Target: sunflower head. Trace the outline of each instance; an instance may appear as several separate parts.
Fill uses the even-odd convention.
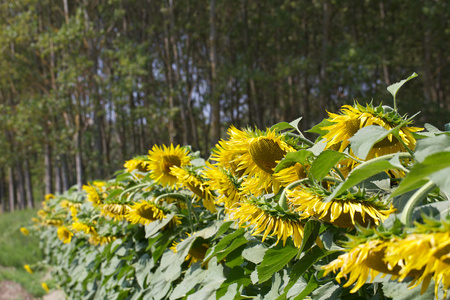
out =
[[[104,216],[108,216],[117,221],[120,221],[124,219],[126,215],[131,209],[129,205],[124,203],[116,202],[118,203],[106,203],[101,205],[101,214]]]
[[[189,164],[190,159],[188,155],[188,150],[179,146],[175,147],[171,144],[168,148],[164,144],[161,148],[156,145],[149,152],[149,169],[152,173],[151,174],[151,178],[162,185],[171,187],[175,188],[177,184],[177,178],[171,172],[171,167],[182,167]]]
[[[57,230],[57,235],[60,240],[65,244],[70,242],[72,238],[73,234],[66,226],[59,226]]]
[[[127,172],[131,173],[132,171],[136,170],[140,172],[147,172],[150,170],[149,166],[149,162],[148,157],[142,156],[140,157],[136,157],[132,159],[125,162],[124,166],[127,171]]]
[[[307,187],[301,186],[286,193],[290,205],[292,210],[299,213],[304,218],[313,216],[338,227],[347,228],[355,228],[356,224],[366,227],[369,226],[379,225],[380,221],[385,220],[395,209],[387,207],[380,199],[378,195],[367,197],[364,192],[360,191],[356,193],[347,192],[328,202],[323,201],[330,193],[319,186],[313,187]]]
[[[180,184],[191,191],[192,191],[196,199],[200,200],[201,198],[203,201],[203,205],[211,212],[215,212],[216,210],[213,199],[214,197],[211,189],[209,185],[204,178],[200,174],[196,173],[194,169],[188,168],[172,167],[171,170],[172,173],[177,179]]]
[[[399,135],[404,144],[414,150],[416,141],[412,134],[423,129],[421,128],[407,126],[412,121],[406,121],[406,117],[400,116],[396,111],[392,110],[387,111],[383,106],[374,107],[372,104],[367,104],[365,107],[356,102],[354,106],[346,105],[342,106],[340,114],[328,113],[330,118],[326,120],[332,124],[321,128],[321,129],[329,132],[322,136],[327,141],[326,149],[337,149],[342,152],[350,143],[349,139],[356,134],[359,129],[371,125],[380,126],[389,130],[399,125],[403,124],[399,131]],[[365,159],[369,159],[387,154],[406,151],[402,143],[390,133],[386,138],[375,144]]]
[[[133,224],[138,224],[147,225],[154,221],[164,219],[171,211],[158,204],[151,201],[143,200],[140,202],[136,202],[131,206],[131,210],[126,214],[127,221]],[[172,227],[177,225],[181,223],[181,222],[177,216],[174,216],[169,224]]]
[[[23,235],[28,236],[29,234],[29,230],[25,227],[21,227],[20,230]]]
[[[239,227],[253,227],[252,232],[253,235],[257,235],[263,233],[262,240],[263,241],[269,236],[277,236],[277,243],[282,240],[284,246],[288,237],[291,237],[296,247],[300,247],[302,242],[303,232],[303,225],[300,217],[296,214],[290,213],[278,208],[278,206],[256,199],[250,199],[246,202],[238,203],[229,210],[229,218],[237,221]]]
[[[90,184],[88,185],[83,185],[83,189],[87,194],[87,200],[93,203],[94,206],[98,206],[102,204],[103,203],[103,199],[101,195],[98,190],[98,186],[95,184]]]
[[[95,227],[96,223],[95,221],[91,222],[87,222],[77,221],[73,223],[72,223],[71,227],[74,231],[79,232],[84,232],[85,234],[92,235],[96,235],[97,233],[97,231]]]

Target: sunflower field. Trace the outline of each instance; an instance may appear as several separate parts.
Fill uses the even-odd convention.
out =
[[[26,266],[30,269],[50,268],[53,280],[42,283],[48,289],[62,289],[70,299],[392,299],[445,299],[450,285],[450,129],[448,123],[445,132],[427,123],[423,128],[413,127],[413,118],[399,113],[396,106],[396,95],[402,85],[417,75],[413,75],[387,88],[393,97],[393,107],[374,103],[346,105],[309,130],[318,137],[312,142],[297,129],[301,118],[291,122],[281,122],[265,130],[229,128],[226,138],[219,141],[206,160],[188,146],[156,145],[144,156],[139,156],[125,162],[124,169],[116,172],[112,180],[91,182],[80,191],[74,188],[57,195],[48,194],[29,231],[40,236],[45,259],[37,264]]]

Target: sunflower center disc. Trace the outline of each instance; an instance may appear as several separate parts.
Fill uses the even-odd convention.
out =
[[[360,129],[360,120],[358,119],[353,119],[346,122],[345,123],[345,127],[348,134],[352,136]]]
[[[150,207],[142,207],[137,210],[137,214],[143,218],[149,220],[155,220],[154,213],[153,209]]]
[[[171,175],[170,172],[170,168],[175,166],[180,167],[181,165],[181,161],[179,157],[175,155],[165,155],[162,157],[163,161],[162,162],[164,173]]]
[[[250,153],[255,164],[264,171],[272,175],[273,170],[276,166],[278,161],[282,159],[286,154],[275,141],[267,138],[262,138],[252,142],[250,146]]]

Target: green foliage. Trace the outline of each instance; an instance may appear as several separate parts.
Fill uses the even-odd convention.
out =
[[[450,244],[448,211],[449,135],[428,125],[431,130],[419,134],[421,140],[409,140],[411,153],[394,150],[365,160],[365,155],[376,148],[376,143],[406,127],[408,122],[402,121],[390,131],[378,125],[365,126],[352,133],[348,148],[341,152],[330,150],[324,133],[317,124],[313,131],[321,135],[314,144],[300,135],[292,140],[299,122],[276,124],[277,139],[270,143],[263,132],[235,131],[239,139],[221,142],[221,147],[237,157],[252,157],[253,161],[243,160],[236,169],[228,160],[214,164],[212,159],[205,161],[189,147],[184,148],[191,163],[187,166],[167,168],[177,153],[168,153],[168,157],[136,157],[137,167],[117,172],[115,178],[85,186],[83,192],[73,189],[45,201],[37,222],[46,264],[51,265],[54,278],[71,299],[248,299],[337,299],[414,298],[421,294],[421,288],[407,289],[407,280],[386,274],[386,278],[368,278],[370,270],[387,273],[370,264],[369,255],[383,257],[376,262],[385,265],[387,257],[382,251],[376,252],[373,247],[360,252],[359,248],[372,243],[387,243],[383,251],[387,251],[414,233],[419,241],[422,236],[435,234],[443,245],[421,244],[432,249],[427,252],[430,266],[415,270],[437,281],[431,283],[417,276],[427,297],[435,297],[435,283],[440,297],[448,287],[448,267],[444,261]],[[261,162],[252,147],[262,140],[276,150],[276,141],[293,148],[272,166],[273,173],[254,175]],[[177,187],[171,187],[161,179],[166,169],[177,179]],[[391,114],[382,109],[371,114],[364,111],[366,117],[391,119]],[[288,178],[279,175],[299,165],[302,171]],[[210,189],[219,174],[224,176],[221,186]],[[255,185],[253,179],[262,180],[263,176],[269,177],[264,187]],[[406,257],[395,268],[407,268],[410,258]],[[74,233],[73,237],[60,235],[64,226]],[[238,200],[229,204],[233,189],[237,188]],[[87,231],[78,229],[79,221],[93,227]],[[150,205],[153,213],[142,213],[144,204]],[[333,267],[345,257],[344,267]],[[241,144],[248,135],[250,140],[244,148]],[[354,264],[358,266],[346,273],[345,268]],[[161,162],[165,163],[162,170],[154,167]],[[55,219],[61,223],[58,228],[52,226]],[[312,208],[300,208],[306,203],[311,203]],[[301,239],[296,235],[294,230],[301,230]],[[218,173],[208,174],[215,166]],[[214,198],[213,210],[208,202]],[[442,268],[431,269],[441,262]],[[322,124],[334,124],[328,120]],[[249,164],[253,173],[246,169]]]

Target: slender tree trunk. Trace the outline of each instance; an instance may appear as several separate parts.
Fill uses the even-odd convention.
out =
[[[10,167],[8,169],[8,187],[9,207],[9,211],[14,211],[16,206],[16,195],[15,191],[16,189],[15,185],[15,181],[13,169],[14,168]]]
[[[48,141],[46,141],[44,145],[44,157],[45,177],[44,181],[45,183],[45,194],[50,194],[53,192],[52,171],[51,147]]]
[[[2,213],[6,212],[6,199],[5,199],[4,176],[3,169],[0,169],[0,203],[1,211]]]
[[[321,95],[319,99],[319,105],[318,109],[319,115],[319,119],[323,119],[325,116],[325,110],[327,106],[329,96],[328,87],[327,88],[328,72],[327,70],[328,66],[328,53],[330,30],[331,8],[331,4],[330,0],[325,0],[322,7],[323,11],[322,37],[322,40],[320,77],[322,88]]]
[[[221,132],[220,127],[220,97],[217,86],[217,66],[218,62],[217,57],[217,40],[215,4],[215,0],[210,0],[210,10],[209,15],[210,31],[210,35],[209,39],[210,43],[210,53],[211,75],[211,81],[210,86],[212,99],[211,100],[211,141],[212,145],[216,144],[219,141]]]
[[[32,183],[31,176],[30,164],[28,159],[24,159],[24,179],[26,196],[27,200],[26,204],[28,208],[33,208],[34,206],[33,187]]]
[[[76,174],[77,174],[76,178],[78,190],[80,191],[82,190],[83,182],[83,173],[82,152],[82,146],[81,129],[78,129],[75,135],[75,147],[76,151],[75,156],[75,160]]]
[[[67,191],[70,187],[70,181],[69,174],[70,174],[67,162],[67,156],[64,154],[62,154],[61,157],[61,169],[62,187],[63,191]]]
[[[55,192],[59,194],[63,193],[62,186],[61,169],[60,164],[60,160],[58,159],[57,158],[54,162],[54,169],[55,187]]]

